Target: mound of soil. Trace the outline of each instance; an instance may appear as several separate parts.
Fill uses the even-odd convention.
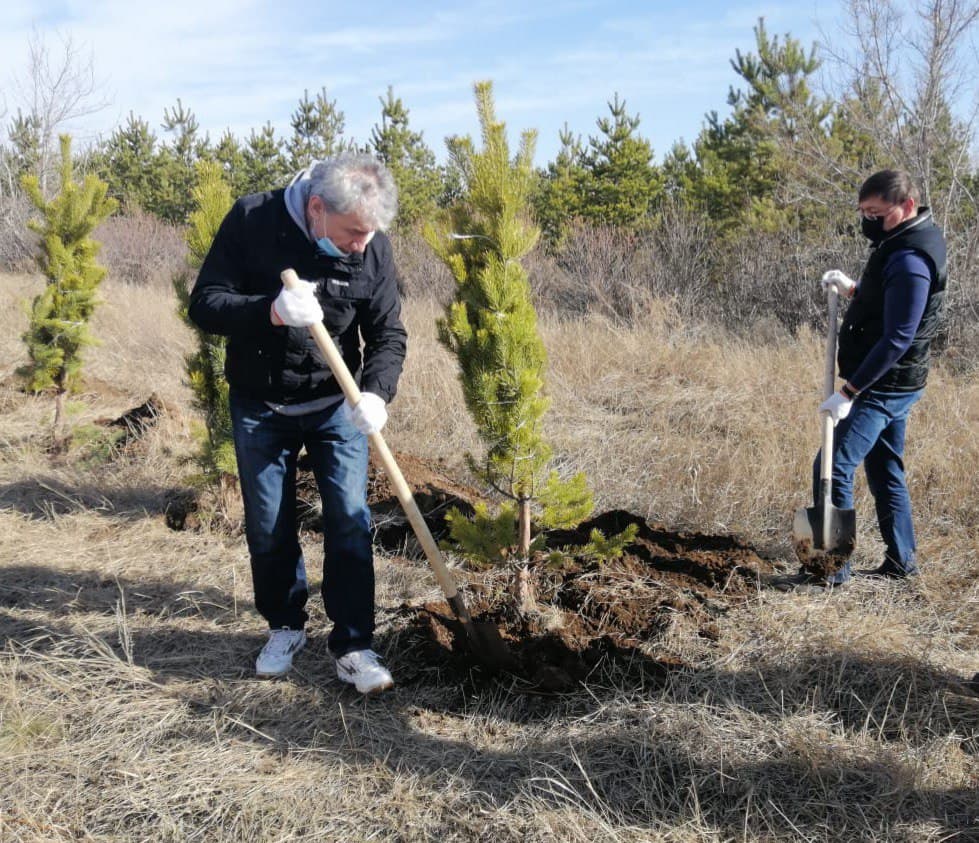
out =
[[[702,637],[717,639],[716,616],[757,592],[761,578],[773,573],[773,566],[748,545],[733,537],[673,531],[624,511],[610,511],[588,521],[575,530],[550,534],[551,546],[582,546],[595,527],[610,536],[636,523],[638,535],[622,557],[603,563],[571,555],[556,569],[542,553],[533,559],[526,572],[537,597],[537,610],[519,613],[498,571],[472,574],[467,596],[475,620],[496,625],[512,656],[507,672],[518,680],[517,687],[536,692],[557,692],[572,689],[604,662],[656,680],[682,664],[675,659],[654,657],[656,641],[676,622],[690,624]],[[418,607],[401,607],[410,632],[428,660],[437,663],[448,681],[465,682],[486,673],[446,602],[437,602]]]
[[[458,571],[455,575],[465,587],[465,600],[476,622],[494,625],[510,652],[505,674],[514,688],[533,693],[552,693],[570,690],[598,670],[611,667],[655,683],[684,663],[656,652],[656,644],[674,624],[683,624],[708,640],[718,638],[717,616],[756,593],[762,580],[774,573],[774,566],[749,545],[732,536],[676,531],[620,510],[600,514],[572,530],[549,532],[548,547],[565,551],[557,565],[548,553],[538,553],[525,568],[524,586],[537,597],[533,610],[520,610],[512,589],[519,570]],[[420,672],[437,671],[442,682],[468,686],[494,680],[494,672],[480,661],[446,601],[432,601],[421,606],[404,605],[398,610],[395,626],[415,653]],[[432,533],[438,538],[446,535],[445,513],[454,506],[471,515],[480,493],[452,479],[442,467],[403,453],[395,456]],[[369,499],[374,519],[376,543],[396,555],[416,541],[384,471],[372,464],[369,475]],[[611,537],[635,523],[638,532],[621,557],[602,563],[574,552],[587,543],[594,528]],[[306,529],[321,531],[319,494],[313,476],[300,462],[298,480],[299,520]],[[174,501],[168,511],[185,508],[187,503]]]
[[[473,514],[475,504],[484,499],[477,490],[457,482],[447,474],[441,466],[403,453],[394,453],[395,459],[431,532],[437,540],[447,535],[445,516],[454,506],[468,516]],[[375,544],[391,554],[404,553],[409,547],[414,555],[420,553],[411,527],[392,486],[381,466],[372,460],[368,473],[368,500],[371,510]],[[315,532],[322,532],[320,496],[314,478],[305,461],[301,458],[297,479],[298,519],[302,528]]]

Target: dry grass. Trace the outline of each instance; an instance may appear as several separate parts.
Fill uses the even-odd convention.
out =
[[[662,686],[636,687],[613,673],[566,697],[528,697],[499,690],[474,697],[442,683],[398,639],[395,608],[435,594],[432,578],[420,564],[379,559],[379,643],[401,683],[392,694],[366,701],[339,686],[329,664],[319,600],[313,600],[312,642],[289,682],[259,682],[250,673],[263,632],[251,604],[247,556],[242,541],[217,532],[172,533],[162,523],[163,495],[187,470],[190,412],[179,372],[189,341],[166,291],[108,284],[96,329],[105,344],[89,353],[91,391],[76,401],[76,423],[122,412],[156,390],[174,407],[138,451],[97,466],[50,459],[39,446],[50,409],[45,399],[0,391],[0,840],[275,840],[698,841],[703,840],[926,841],[979,839],[979,703],[957,680],[979,669],[976,430],[979,385],[938,372],[913,420],[908,459],[926,573],[908,588],[856,586],[836,596],[814,597],[767,594],[721,618],[719,642],[694,639],[680,624],[664,643],[693,665]],[[819,387],[819,338],[752,346],[685,325],[663,304],[642,327],[543,319],[554,404],[548,426],[563,466],[588,470],[602,507],[623,506],[669,523],[733,530],[784,555],[790,512],[802,502],[817,429],[812,410]],[[407,307],[412,350],[388,435],[392,446],[459,466],[464,450],[475,447],[451,361],[434,341],[435,305],[411,299]],[[21,362],[24,318],[14,302],[30,294],[36,279],[0,277],[3,358],[9,371]],[[877,559],[865,493],[860,504],[861,561]]]

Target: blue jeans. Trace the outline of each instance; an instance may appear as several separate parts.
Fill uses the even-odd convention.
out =
[[[292,418],[273,411],[263,402],[230,392],[232,428],[245,513],[246,540],[250,554],[256,608],[272,628],[303,629],[308,617],[305,609],[308,593],[305,570],[296,524],[296,464],[300,447],[305,445],[323,503],[324,559],[322,591],[326,614],[334,624],[327,643],[335,655],[370,647],[374,628],[374,578],[369,509],[366,502],[368,454],[367,439],[344,418],[340,402],[322,411]]]
[[[853,508],[854,475],[859,464],[863,461],[870,492],[874,498],[879,530],[886,547],[885,565],[903,574],[917,573],[915,538],[911,510],[911,502],[906,483],[903,459],[907,421],[911,407],[921,398],[922,390],[898,393],[869,390],[855,400],[848,416],[839,422],[834,431],[834,446],[832,481],[832,503],[839,508]],[[813,496],[818,495],[821,454],[817,454],[813,468]],[[838,583],[848,580],[852,574],[850,561],[831,580]]]

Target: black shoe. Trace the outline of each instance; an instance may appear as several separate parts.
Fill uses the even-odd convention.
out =
[[[769,588],[782,592],[813,594],[825,593],[840,589],[846,585],[846,581],[839,583],[835,583],[805,571],[801,571],[797,574],[777,576],[769,578],[765,584]]]
[[[885,561],[876,568],[870,569],[863,569],[854,571],[854,575],[863,579],[882,580],[904,580],[913,578],[919,575],[919,570],[915,568],[909,571],[904,571],[889,561]]]

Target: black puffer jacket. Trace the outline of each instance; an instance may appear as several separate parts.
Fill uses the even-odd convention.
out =
[[[406,332],[400,320],[400,303],[396,271],[389,239],[378,231],[362,256],[338,259],[325,256],[298,227],[286,209],[282,190],[239,198],[221,224],[190,296],[189,318],[205,332],[229,336],[225,371],[230,386],[251,396],[280,403],[298,403],[341,392],[307,329],[274,326],[270,320],[270,305],[281,289],[280,273],[291,266],[303,279],[317,283],[325,324],[362,389],[390,401],[395,394],[406,351]],[[364,345],[363,361],[360,346],[362,336]]]

